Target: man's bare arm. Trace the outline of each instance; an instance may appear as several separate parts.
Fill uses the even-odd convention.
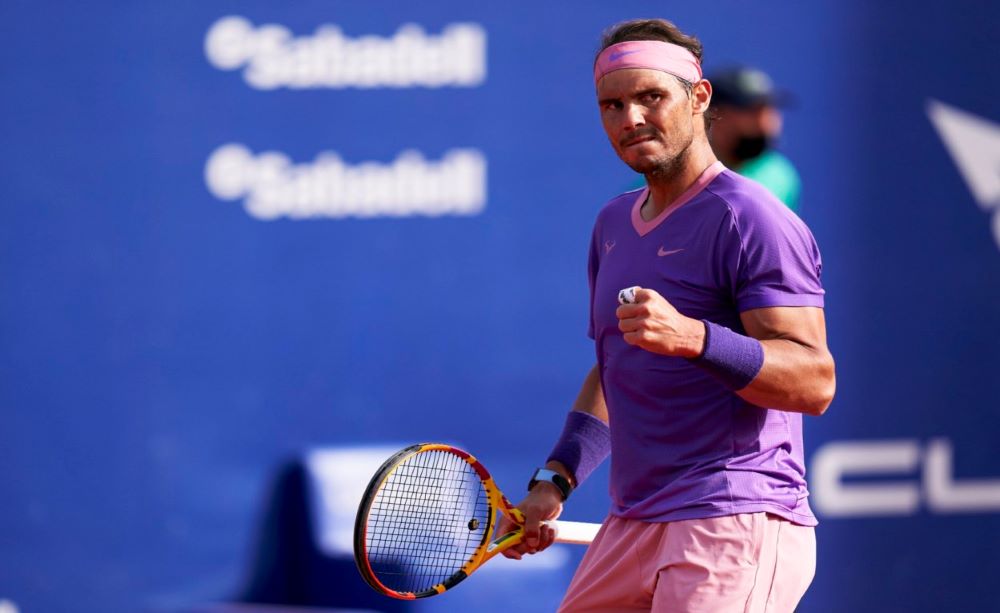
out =
[[[525,538],[522,543],[504,551],[503,555],[509,558],[520,559],[523,554],[531,554],[545,549],[554,542],[555,533],[541,521],[555,519],[562,513],[562,495],[556,486],[546,481],[539,481],[518,506],[525,516]],[[596,364],[586,376],[571,410],[589,414],[607,423],[608,413]],[[559,473],[568,479],[574,487],[578,485],[576,478],[561,462],[550,461],[545,465],[548,469]],[[513,523],[503,516],[499,529],[500,533],[513,529]]]
[[[576,399],[572,406],[572,410],[589,414],[607,423],[609,418],[598,370],[596,363],[586,376]],[[546,468],[553,470],[568,478],[575,488],[578,484],[575,477],[560,462],[551,461],[546,464]],[[555,487],[547,484],[548,487]]]
[[[749,402],[759,406],[820,416],[832,401],[836,388],[834,360],[827,347],[825,321],[823,309],[814,307],[769,307],[741,312],[741,320],[748,335],[762,342],[765,357],[763,367],[750,384],[735,393]]]
[[[735,392],[749,402],[759,406],[814,415],[822,415],[832,400],[835,389],[834,361],[827,348],[824,311],[816,307],[768,307],[741,312],[741,320],[748,336],[760,341],[763,351],[763,363],[753,380]],[[704,322],[682,315],[664,298],[653,290],[638,288],[634,293],[634,302],[618,306],[619,327],[626,342],[652,352],[698,360],[706,350],[706,330]]]

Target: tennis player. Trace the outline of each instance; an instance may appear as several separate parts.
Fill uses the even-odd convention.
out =
[[[567,612],[661,611],[666,612],[793,611],[815,573],[815,518],[810,509],[804,473],[802,414],[822,415],[835,395],[834,361],[826,346],[820,254],[808,227],[763,187],[725,168],[714,156],[707,137],[712,85],[701,77],[702,44],[665,20],[641,20],[618,24],[604,36],[593,75],[603,128],[620,159],[646,177],[647,187],[612,199],[597,216],[590,249],[591,335],[596,345],[596,364],[587,377],[545,467],[535,472],[520,508],[527,516],[526,541],[507,555],[515,558],[547,548],[554,535],[539,521],[557,517],[570,493],[611,453],[610,514],[574,576],[560,610]]]

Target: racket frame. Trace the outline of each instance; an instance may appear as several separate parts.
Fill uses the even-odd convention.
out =
[[[487,469],[471,454],[454,446],[436,443],[424,443],[408,447],[391,456],[379,469],[370,482],[362,498],[355,525],[354,542],[355,561],[364,580],[377,591],[393,598],[408,600],[433,596],[444,592],[458,584],[483,564],[504,551],[520,543],[524,538],[523,530],[519,528],[500,536],[493,541],[489,540],[497,523],[498,511],[504,514],[519,526],[523,526],[525,520],[521,511],[514,506],[499,489]],[[450,577],[428,589],[418,592],[397,591],[387,586],[379,580],[371,566],[367,552],[367,525],[371,505],[381,488],[397,469],[414,455],[431,451],[441,451],[453,454],[468,463],[480,479],[489,504],[487,525],[483,533],[483,538],[473,554],[460,570]]]

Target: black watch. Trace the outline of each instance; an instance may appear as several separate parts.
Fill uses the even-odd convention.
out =
[[[543,468],[538,468],[533,475],[528,485],[529,492],[539,481],[546,481],[555,485],[560,492],[563,501],[567,500],[573,488],[569,480],[562,475],[554,471]]]

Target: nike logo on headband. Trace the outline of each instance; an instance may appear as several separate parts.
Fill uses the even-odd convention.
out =
[[[656,70],[677,76],[692,83],[700,81],[702,77],[699,60],[689,49],[676,44],[653,40],[643,40],[639,41],[628,41],[612,45],[600,53],[594,67],[594,85],[604,76],[610,72],[626,68],[642,68]]]
[[[642,52],[639,50],[634,50],[630,51],[621,51],[613,54],[609,56],[609,61],[615,61],[625,56],[634,54]]]

